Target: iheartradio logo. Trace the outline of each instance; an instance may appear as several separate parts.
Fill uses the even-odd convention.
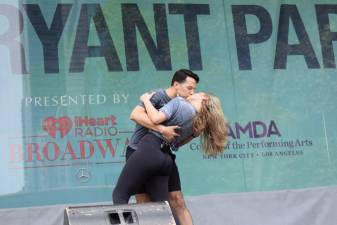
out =
[[[45,130],[51,137],[56,138],[57,131],[58,132],[59,132],[62,138],[70,131],[73,125],[73,124],[70,118],[66,116],[58,118],[52,117],[50,117],[46,118],[43,122],[43,130]]]

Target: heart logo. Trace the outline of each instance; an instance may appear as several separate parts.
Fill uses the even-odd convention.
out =
[[[59,130],[62,139],[69,131],[70,131],[73,125],[71,119],[68,117],[66,116],[58,118],[52,117],[50,117],[46,118],[43,122],[43,130],[45,130],[51,137],[56,138],[56,135]]]

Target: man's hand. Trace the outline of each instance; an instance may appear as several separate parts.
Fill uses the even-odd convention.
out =
[[[179,136],[179,135],[177,132],[176,134],[176,130],[180,128],[179,126],[163,126],[163,124],[160,128],[160,132],[166,140],[170,142],[174,141],[175,137]]]

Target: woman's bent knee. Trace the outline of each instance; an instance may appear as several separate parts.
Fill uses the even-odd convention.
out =
[[[129,199],[129,198],[125,193],[123,194],[124,193],[118,190],[120,189],[115,188],[112,194],[113,205],[114,204],[127,204]]]

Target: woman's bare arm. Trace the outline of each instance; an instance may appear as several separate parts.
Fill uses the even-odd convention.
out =
[[[140,98],[141,101],[143,101],[147,114],[150,120],[155,124],[159,124],[163,122],[167,119],[165,114],[162,112],[157,110],[152,104],[150,100],[153,94],[145,93]]]

